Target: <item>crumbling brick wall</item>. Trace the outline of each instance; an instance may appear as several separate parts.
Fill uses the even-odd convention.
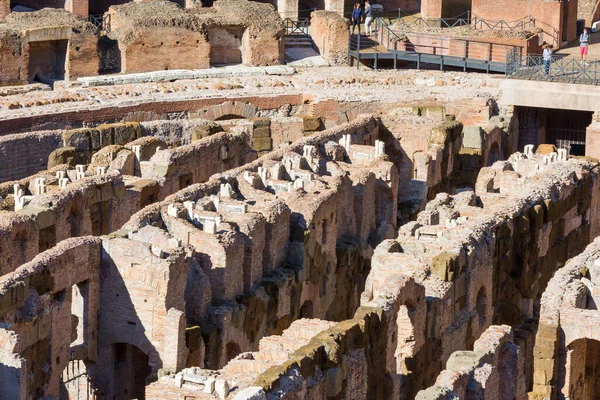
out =
[[[579,255],[568,261],[564,267],[558,270],[549,283],[541,299],[540,320],[535,340],[535,348],[533,354],[533,389],[529,396],[536,398],[547,397],[554,398],[562,396],[572,398],[593,398],[599,395],[597,384],[598,368],[597,355],[599,338],[596,327],[600,319],[596,306],[598,299],[597,293],[598,263],[600,240],[596,239]]]
[[[185,28],[175,27],[163,27],[159,30],[154,27],[135,30],[136,39],[126,42],[121,42],[119,46],[121,53],[121,72],[131,73],[164,70],[181,69],[202,69],[211,67],[209,53],[210,49],[205,32],[196,32]],[[179,57],[180,53],[187,53],[187,57]]]
[[[34,196],[30,203],[16,212],[10,212],[3,221],[6,225],[5,238],[0,244],[3,248],[4,257],[0,260],[0,270],[6,273],[14,270],[20,265],[32,259],[36,252],[43,251],[70,237],[107,234],[120,228],[139,207],[139,191],[126,189],[120,174],[114,172],[106,175],[91,176],[68,185],[65,189],[58,191],[51,190],[47,193]],[[55,185],[57,178],[53,177],[47,182],[49,187]]]
[[[25,398],[43,394],[59,398],[61,374],[72,360],[95,362],[99,335],[98,323],[99,297],[99,287],[100,239],[87,237],[67,240],[48,252],[23,265],[15,271],[2,277],[0,281],[1,305],[0,313],[3,324],[0,334],[6,344],[0,354],[2,358],[0,365],[4,381],[0,388],[1,396]],[[71,308],[76,296],[83,296],[84,307],[78,310]],[[28,311],[24,312],[15,312],[20,309]]]
[[[311,37],[323,58],[328,61],[330,65],[348,65],[348,31],[349,21],[338,13],[329,11],[320,10],[311,12]]]
[[[419,392],[416,396],[415,400],[440,400],[455,396],[459,398],[499,398],[503,399],[516,398],[526,398],[526,393],[516,390],[520,387],[515,381],[524,379],[523,371],[519,371],[520,362],[525,356],[514,342],[512,329],[506,325],[490,326],[475,343],[472,351],[461,351],[453,353],[447,363],[446,369],[439,374],[435,385]]]

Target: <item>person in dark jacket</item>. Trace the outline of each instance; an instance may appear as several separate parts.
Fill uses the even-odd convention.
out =
[[[354,34],[355,28],[357,25],[358,27],[358,32],[360,36],[360,26],[362,14],[362,10],[360,6],[360,3],[355,3],[354,8],[352,14],[352,34]]]

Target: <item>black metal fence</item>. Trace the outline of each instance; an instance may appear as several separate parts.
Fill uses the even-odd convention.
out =
[[[550,59],[544,60],[543,55],[524,55],[515,49],[507,54],[506,71],[507,78],[568,83],[600,85],[600,60],[595,59],[591,60],[583,61],[573,57],[562,57],[554,56]]]
[[[284,23],[286,31],[286,35],[291,35],[309,37],[309,32],[310,20],[307,18],[297,18],[299,19],[284,18]]]
[[[534,30],[536,27],[535,19],[529,16],[514,21],[500,20],[493,21],[480,18],[476,16],[473,16],[472,25],[473,28],[479,30],[504,30],[515,31]]]
[[[102,31],[105,33],[109,33],[111,30],[111,23],[110,14],[90,14],[88,17],[88,21],[95,25],[97,27]]]
[[[546,134],[547,142],[555,144],[557,148],[566,149],[569,155],[585,155],[586,135],[586,129],[576,129],[554,128],[546,128]]]

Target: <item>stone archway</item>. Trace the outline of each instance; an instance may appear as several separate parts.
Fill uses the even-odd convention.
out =
[[[147,377],[151,374],[152,370],[149,364],[149,358],[147,354],[136,346],[126,343],[112,343],[113,359],[114,396],[117,398],[132,398],[143,399],[145,394],[145,389]]]
[[[234,117],[243,118],[247,118],[256,117],[257,111],[256,107],[250,103],[244,102],[229,101],[208,108],[204,112],[200,114],[201,118],[213,121],[231,119]]]

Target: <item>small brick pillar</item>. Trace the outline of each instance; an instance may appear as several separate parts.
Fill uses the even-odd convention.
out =
[[[82,17],[87,18],[89,14],[89,0],[67,0],[65,3],[65,9],[70,12],[74,14]]]
[[[422,0],[421,5],[421,13],[423,19],[437,19],[442,17],[442,4],[443,0]]]

